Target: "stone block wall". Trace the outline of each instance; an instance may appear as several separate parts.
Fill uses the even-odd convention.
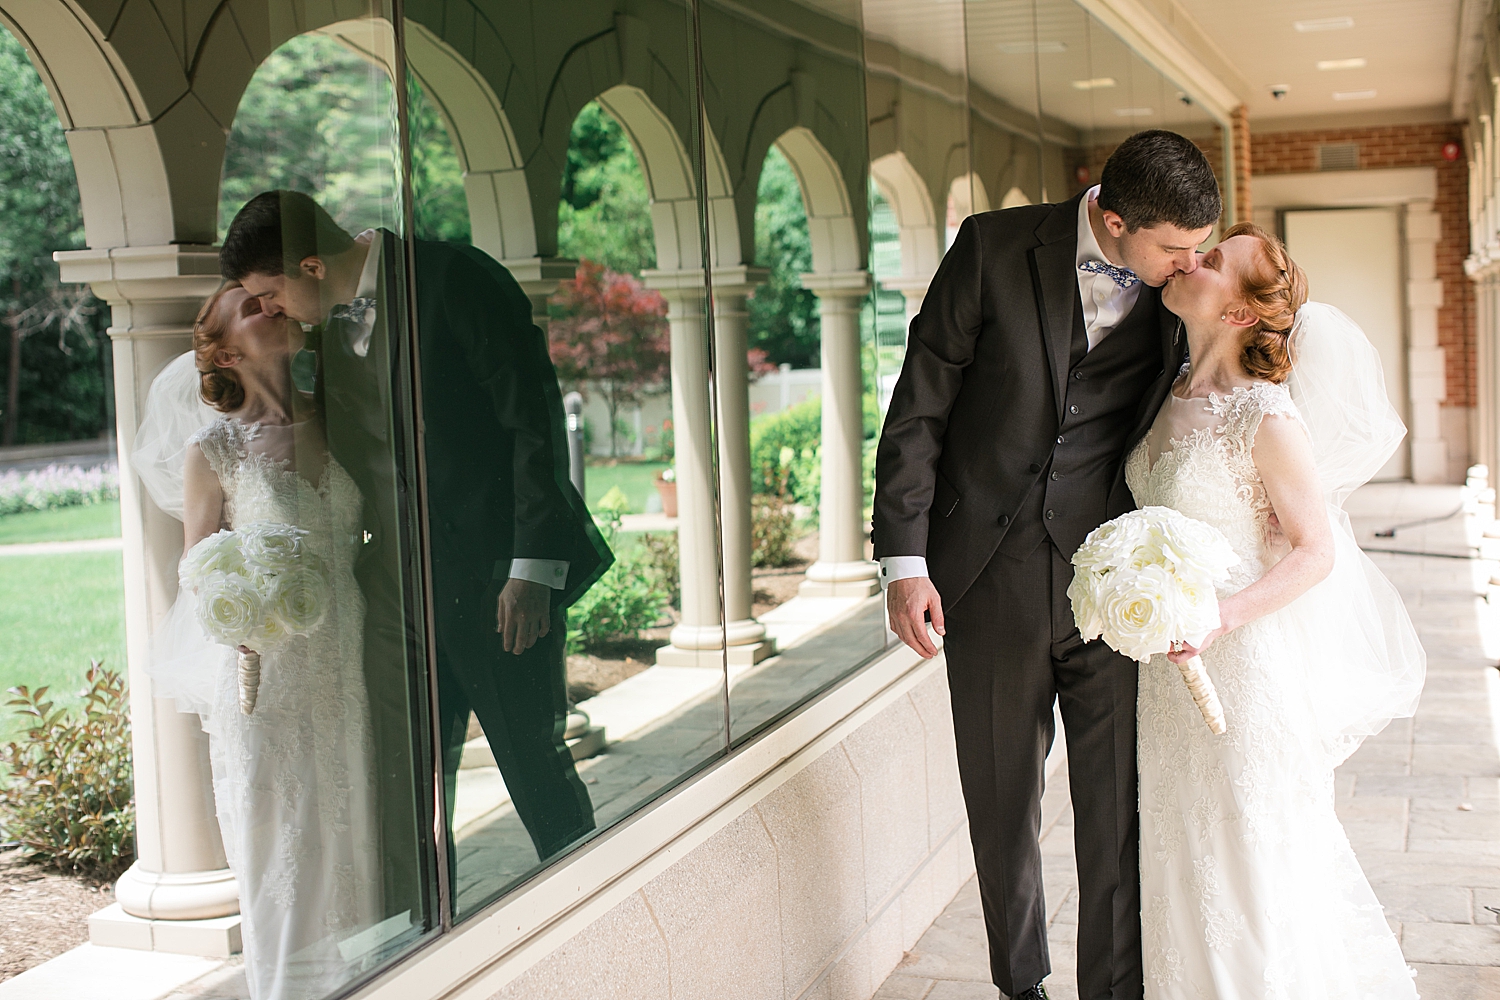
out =
[[[703,843],[496,993],[495,1000],[576,1000],[581,996],[629,1000],[868,1000],[975,870],[957,771],[948,687],[943,670],[937,670]]]

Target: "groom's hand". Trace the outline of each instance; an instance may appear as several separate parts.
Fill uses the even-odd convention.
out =
[[[503,635],[504,651],[519,655],[550,632],[550,587],[531,581],[511,578],[499,594],[497,610],[497,632]]]
[[[938,651],[928,633],[926,618],[930,614],[931,622],[938,635],[945,635],[941,598],[928,577],[908,577],[890,583],[887,588],[887,602],[890,627],[902,641],[924,658],[932,658]]]

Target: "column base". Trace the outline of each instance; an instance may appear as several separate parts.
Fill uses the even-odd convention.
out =
[[[212,958],[227,958],[242,951],[241,917],[238,913],[227,916],[193,920],[168,920],[141,918],[126,913],[119,903],[114,903],[90,915],[88,921],[90,943],[96,946],[163,952]]]
[[[720,670],[724,663],[724,654],[722,648],[697,649],[668,645],[656,650],[656,665],[678,667],[697,667]],[[728,650],[728,662],[731,667],[745,667],[752,666],[776,654],[775,640],[764,640],[758,642],[730,646]]]
[[[804,582],[799,587],[798,594],[802,597],[867,597],[879,592],[879,568],[876,563],[866,560],[847,562],[827,562],[820,559],[808,568]]]

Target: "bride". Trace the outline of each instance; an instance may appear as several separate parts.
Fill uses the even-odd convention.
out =
[[[1185,326],[1191,357],[1151,430],[1127,458],[1126,477],[1137,504],[1168,506],[1221,529],[1242,560],[1220,592],[1222,625],[1195,648],[1187,645],[1140,670],[1138,706],[1143,953],[1147,996],[1153,1000],[1413,1000],[1413,977],[1334,812],[1333,769],[1368,735],[1414,710],[1426,664],[1409,619],[1390,585],[1358,550],[1340,506],[1346,495],[1380,469],[1405,432],[1385,395],[1378,357],[1355,325],[1334,308],[1306,301],[1306,278],[1275,236],[1243,223],[1203,256],[1198,270],[1171,278],[1162,299]],[[1211,734],[1175,668],[1167,662],[1201,657],[1222,699],[1228,732]]]
[[[184,552],[217,531],[259,522],[285,523],[307,530],[307,546],[327,565],[332,598],[327,615],[310,633],[262,654],[258,698],[251,715],[241,713],[234,650],[210,644],[196,624],[195,595],[186,587],[153,639],[152,674],[158,696],[176,697],[180,708],[199,712],[209,738],[215,802],[228,863],[238,882],[247,983],[253,1000],[311,1000],[331,994],[363,969],[368,952],[358,934],[378,921],[380,893],[367,701],[362,668],[363,602],[352,573],[363,508],[360,491],[329,454],[315,402],[294,387],[291,359],[303,345],[300,325],[262,312],[259,300],[231,282],[206,301],[193,328],[193,351],[180,357],[154,382],[132,462],[161,507],[184,520]]]

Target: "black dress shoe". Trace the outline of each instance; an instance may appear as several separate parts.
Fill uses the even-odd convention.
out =
[[[1012,1000],[1050,1000],[1043,984],[1039,983],[1032,987],[1016,995]]]

